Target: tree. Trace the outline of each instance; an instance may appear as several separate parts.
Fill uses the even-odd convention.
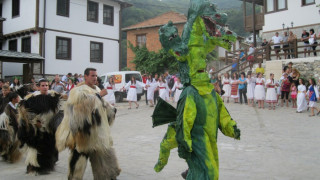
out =
[[[133,61],[133,62],[136,66],[137,70],[142,72],[143,73],[147,73],[156,74],[154,73],[163,74],[167,69],[171,73],[177,73],[178,71],[178,63],[174,56],[173,56],[168,53],[163,49],[162,49],[158,52],[149,51],[146,47],[134,47],[129,41],[129,46],[131,50],[135,53],[135,57]]]

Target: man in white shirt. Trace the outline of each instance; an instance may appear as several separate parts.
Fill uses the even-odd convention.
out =
[[[270,42],[272,41],[274,45],[275,52],[276,54],[277,60],[282,58],[279,56],[280,48],[280,44],[283,40],[281,36],[280,37],[278,32],[275,33],[275,34],[270,41]]]

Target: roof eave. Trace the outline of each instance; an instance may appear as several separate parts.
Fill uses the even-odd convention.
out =
[[[155,25],[145,26],[140,27],[126,28],[120,29],[125,32],[126,31],[134,30],[141,29],[152,28],[156,27],[160,27],[164,25],[165,24],[159,24]],[[185,24],[186,22],[187,21],[183,21],[181,22],[177,22],[173,23],[174,25],[181,24]]]

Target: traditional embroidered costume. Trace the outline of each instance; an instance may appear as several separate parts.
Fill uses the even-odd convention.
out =
[[[265,87],[264,89],[265,79],[263,78],[257,78],[256,80],[256,84],[254,94],[255,100],[265,100]]]
[[[255,78],[251,78],[253,77],[249,78],[251,79],[247,78],[247,99],[250,100],[254,99],[254,95],[255,83]]]
[[[223,78],[222,82],[223,86],[223,90],[226,92],[223,94],[223,97],[230,97],[231,95],[231,83],[230,79]]]
[[[125,88],[125,89],[129,90],[127,92],[127,101],[131,101],[136,102],[137,100],[137,86],[139,86],[143,88],[145,86],[142,82],[138,81],[135,81],[137,82],[132,84],[130,80],[126,85]]]
[[[108,94],[103,97],[104,99],[105,100],[111,104],[115,104],[115,102],[116,102],[114,93],[115,89],[115,85],[113,83],[113,85],[108,82],[107,82],[105,86],[106,91],[107,89]]]
[[[240,98],[239,97],[238,86],[238,80],[232,80],[230,81],[231,85],[231,98],[236,99]]]
[[[179,83],[181,82],[176,81],[172,89],[172,92],[175,91],[174,99],[174,103],[175,101],[177,103],[181,94],[183,86],[183,84]]]
[[[316,103],[318,98],[319,98],[319,92],[317,86],[311,85],[310,85],[308,89],[307,96],[308,94],[309,100],[309,107],[316,107]]]
[[[160,82],[158,82],[159,92],[159,97],[166,101],[169,101],[169,96],[167,90],[168,88],[169,90],[167,83],[163,82],[158,81]]]
[[[276,82],[275,84],[274,80],[268,79],[266,83],[267,90],[266,95],[266,103],[277,103],[277,97],[276,88],[275,90],[276,86]]]
[[[307,106],[306,95],[306,86],[304,85],[299,85],[298,88],[297,103],[297,112],[301,112],[305,110],[306,110],[308,105]]]

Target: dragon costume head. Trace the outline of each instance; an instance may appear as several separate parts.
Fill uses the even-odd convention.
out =
[[[227,14],[217,12],[216,7],[213,3],[207,0],[191,0],[190,7],[188,13],[188,20],[184,26],[183,32],[181,38],[178,33],[178,30],[171,21],[159,29],[159,35],[160,41],[164,49],[176,57],[179,62],[179,68],[182,82],[186,87],[189,83],[196,87],[201,94],[209,94],[214,87],[209,82],[208,75],[205,70],[207,65],[206,62],[206,56],[215,49],[215,46],[219,46],[229,50],[232,47],[231,42],[236,40],[235,34],[227,29],[225,25],[227,18]]]

